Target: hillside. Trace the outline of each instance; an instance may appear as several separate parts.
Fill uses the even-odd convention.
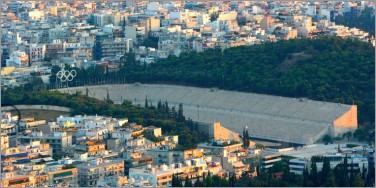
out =
[[[125,63],[124,69],[117,74],[111,75],[111,77],[126,77],[126,81],[133,82],[151,83],[159,82],[206,87],[216,87],[229,90],[243,91],[292,97],[306,97],[310,99],[327,101],[358,105],[360,123],[374,122],[374,100],[375,96],[374,65],[375,50],[370,44],[349,39],[333,38],[324,38],[315,40],[306,39],[283,41],[247,47],[239,47],[227,49],[223,53],[219,50],[209,50],[203,53],[196,53],[182,54],[179,58],[173,57],[147,67],[134,65]]]
[[[134,61],[134,54],[128,54],[119,72],[104,73],[105,69],[101,67],[90,68],[86,70],[78,70],[78,75],[72,86],[77,86],[85,84],[91,84],[106,80],[111,83],[132,83],[136,82],[147,83],[166,83],[204,87],[217,87],[222,89],[292,97],[306,97],[310,99],[358,105],[358,116],[360,124],[374,124],[375,75],[374,71],[375,49],[371,44],[351,39],[343,39],[338,37],[332,38],[324,38],[316,39],[300,39],[267,43],[259,45],[231,48],[224,51],[218,50],[208,50],[202,53],[191,52],[183,54],[179,57],[172,57],[149,66],[139,65]],[[55,67],[53,73],[59,71]],[[51,80],[56,80],[52,75]]]

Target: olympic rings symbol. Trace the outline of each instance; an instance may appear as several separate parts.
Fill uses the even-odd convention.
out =
[[[63,70],[61,70],[58,72],[57,72],[56,76],[59,78],[61,82],[67,82],[67,81],[69,82],[73,80],[76,76],[77,74],[76,70],[72,70],[70,71],[62,69]]]

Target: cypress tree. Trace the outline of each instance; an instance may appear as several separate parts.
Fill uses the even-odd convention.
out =
[[[325,183],[329,173],[331,169],[330,168],[330,162],[328,158],[326,157],[324,157],[323,167],[321,173],[321,182],[324,183]]]
[[[248,130],[246,130],[245,135],[245,140],[246,148],[250,147],[249,146],[249,137]]]
[[[353,161],[351,161],[350,174],[350,178],[349,179],[350,185],[352,185],[354,181],[355,177],[355,174],[353,165]]]
[[[343,180],[344,178],[343,186],[350,186],[348,174],[348,158],[347,154],[346,154],[342,168],[342,176],[344,177]]]
[[[314,186],[318,187],[316,186],[320,186],[320,184],[318,174],[316,162],[312,162],[312,167],[310,175],[311,173],[311,179],[314,185]]]
[[[179,104],[178,115],[178,121],[180,122],[184,122],[185,120],[185,118],[183,114],[183,104],[181,103]]]
[[[362,175],[361,175],[363,180],[366,181],[367,173],[367,169],[366,171],[365,166],[363,162],[362,169]]]
[[[308,168],[306,166],[303,172],[303,182],[302,183],[303,187],[304,187],[308,186],[308,182],[309,176]]]
[[[145,108],[148,108],[149,107],[148,102],[147,96],[146,95],[145,104]]]
[[[367,186],[369,186],[373,187],[375,182],[375,172],[374,161],[373,163],[372,161],[368,163],[368,169],[367,178],[366,183],[367,181]]]
[[[161,109],[162,108],[162,104],[161,100],[159,100],[157,105],[157,109]]]

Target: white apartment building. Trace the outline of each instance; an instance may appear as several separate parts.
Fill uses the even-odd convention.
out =
[[[135,186],[140,181],[147,181],[153,186],[167,186],[171,185],[172,179],[172,174],[181,174],[178,176],[182,178],[188,176],[193,178],[197,177],[201,177],[203,174],[208,172],[208,168],[206,163],[203,158],[197,158],[195,159],[185,160],[184,164],[180,163],[172,164],[169,166],[165,165],[161,165],[160,167],[156,166],[152,167],[150,164],[145,167],[137,168],[131,168],[129,171],[129,181],[131,186]]]
[[[44,44],[30,44],[30,51],[29,49],[30,56],[29,54],[30,58],[30,62],[39,62],[44,60],[45,56],[46,49],[46,45]]]
[[[297,174],[302,175],[306,167],[307,169],[310,164],[310,160],[305,158],[297,158],[289,160],[289,164],[290,172]]]
[[[6,59],[6,66],[8,67],[13,66],[18,68],[22,68],[23,67],[29,66],[29,59],[28,55],[24,52],[17,50],[18,51],[13,51],[10,56],[9,59]]]
[[[41,21],[45,20],[45,15],[44,11],[40,10],[35,10],[28,12],[29,19],[32,20],[41,20]]]

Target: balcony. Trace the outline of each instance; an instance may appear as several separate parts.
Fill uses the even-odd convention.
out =
[[[159,154],[158,156],[161,158],[168,158],[166,157],[168,156],[164,155]]]

